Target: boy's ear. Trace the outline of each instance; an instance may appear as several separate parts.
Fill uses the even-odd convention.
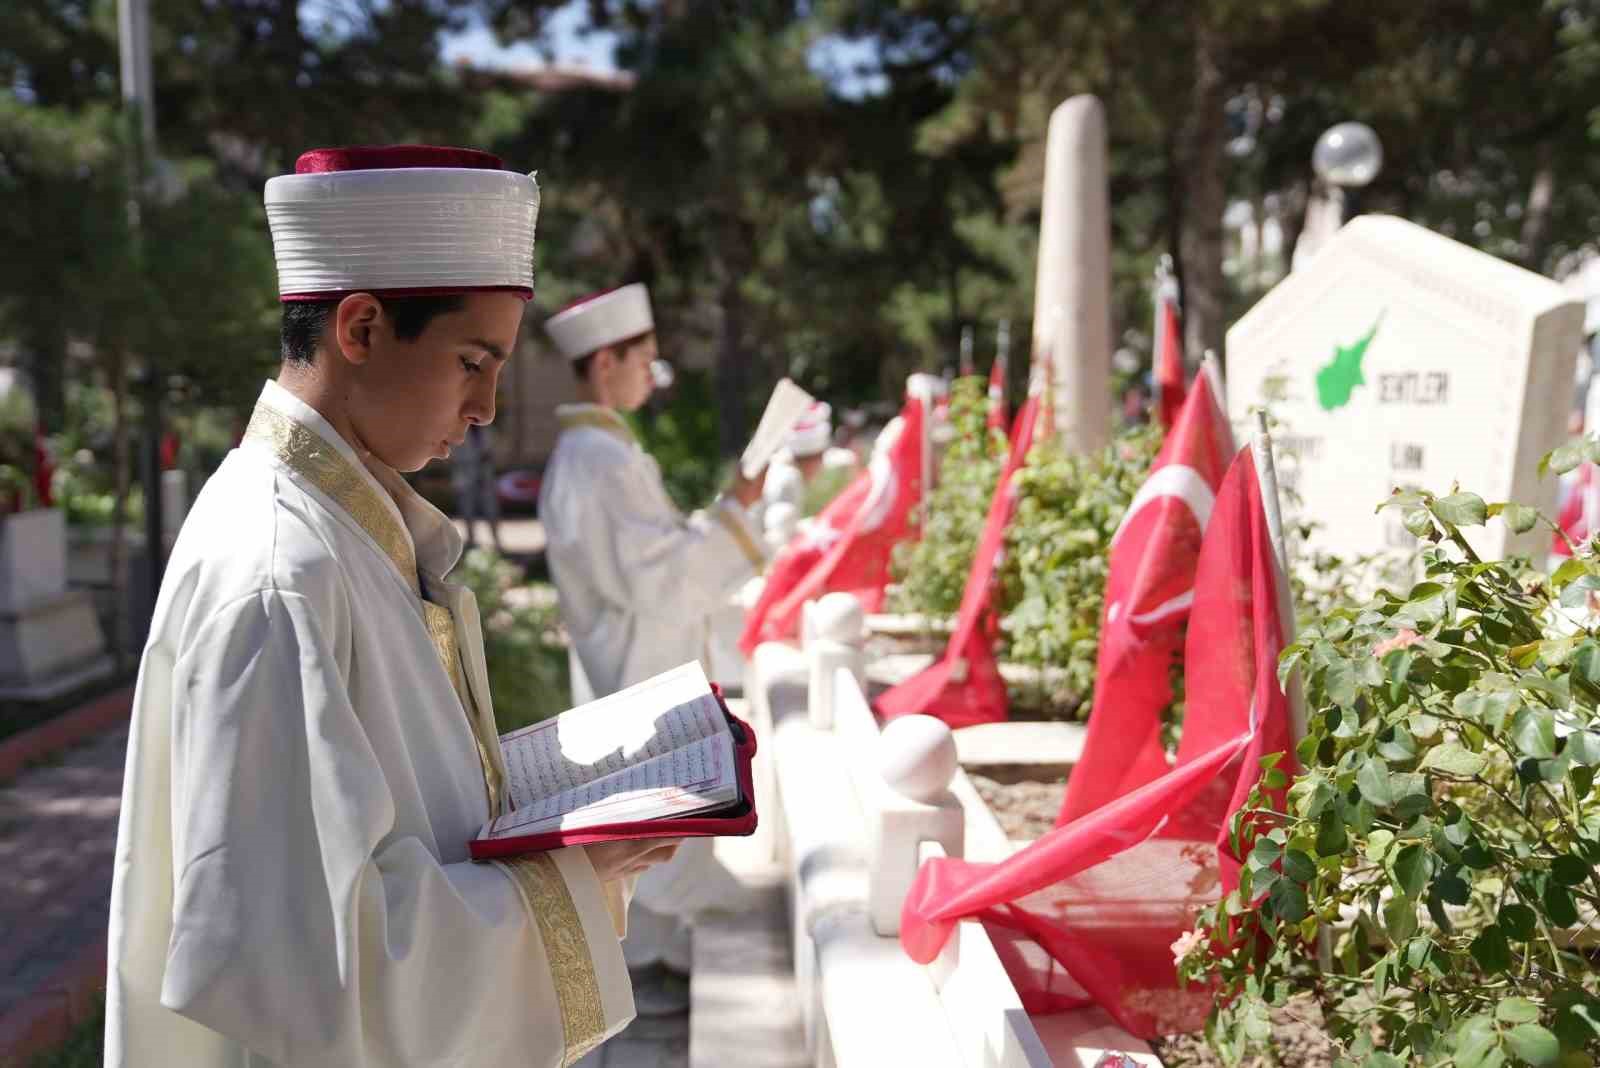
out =
[[[374,331],[383,320],[385,314],[383,304],[370,293],[354,293],[342,299],[335,311],[333,324],[335,349],[346,361],[358,365],[363,364],[371,357]]]

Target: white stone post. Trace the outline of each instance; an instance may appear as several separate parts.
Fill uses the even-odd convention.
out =
[[[808,666],[808,708],[810,725],[819,731],[832,731],[835,719],[835,676],[840,669],[848,669],[860,684],[864,676],[864,612],[858,599],[848,593],[829,593],[814,602],[808,602],[803,610],[802,627],[805,654]]]
[[[913,714],[890,722],[878,738],[878,768],[886,788],[865,804],[869,826],[869,911],[874,932],[888,938],[898,935],[903,902],[921,863],[921,848],[924,842],[938,842],[948,857],[963,857],[965,822],[961,803],[948,789],[958,769],[955,741],[948,725],[933,717]]]
[[[1054,429],[1072,451],[1089,451],[1104,446],[1110,439],[1112,400],[1110,393],[1111,334],[1110,283],[1110,215],[1107,170],[1107,139],[1103,105],[1092,95],[1078,95],[1063,102],[1053,112],[1048,126],[1034,315],[1034,359],[1047,358],[1054,403]]]

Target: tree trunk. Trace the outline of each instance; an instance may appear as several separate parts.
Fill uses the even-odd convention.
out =
[[[721,318],[716,364],[716,395],[718,410],[718,438],[720,455],[724,458],[736,457],[745,446],[748,435],[745,405],[749,382],[749,359],[744,351],[742,342],[745,317],[744,298],[740,290],[740,273],[723,261],[719,266],[719,299]]]
[[[1522,264],[1538,273],[1541,269],[1546,255],[1553,198],[1554,175],[1553,170],[1553,148],[1549,140],[1540,142],[1537,150],[1535,170],[1526,203],[1520,240]]]
[[[1226,88],[1219,63],[1221,43],[1215,30],[1200,21],[1195,27],[1195,78],[1178,146],[1183,211],[1180,235],[1180,255],[1183,262],[1185,348],[1198,355],[1210,350],[1221,353],[1223,347],[1225,282],[1223,272],[1223,217],[1226,196],[1224,162]]]
[[[64,429],[65,419],[64,375],[67,345],[66,337],[57,322],[52,324],[37,324],[30,333],[27,344],[29,377],[35,401],[37,423],[47,433],[58,433]]]

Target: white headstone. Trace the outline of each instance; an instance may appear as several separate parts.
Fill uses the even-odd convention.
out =
[[[1359,216],[1346,225],[1305,269],[1288,276],[1228,332],[1226,371],[1229,415],[1240,426],[1253,408],[1264,405],[1280,425],[1273,428],[1287,521],[1315,521],[1312,546],[1345,556],[1414,546],[1397,510],[1374,511],[1395,486],[1414,486],[1444,495],[1456,483],[1491,502],[1513,500],[1552,512],[1557,480],[1537,477],[1538,459],[1565,439],[1575,360],[1582,338],[1583,306],[1554,282],[1395,217]],[[1541,553],[1549,528],[1511,539],[1498,518],[1467,534],[1482,554]]]
[[[1090,451],[1103,447],[1110,440],[1111,414],[1110,372],[1112,351],[1110,222],[1106,123],[1103,105],[1092,94],[1069,97],[1054,110],[1048,125],[1035,293],[1033,358],[1048,361],[1054,389],[1054,428],[1072,451]]]

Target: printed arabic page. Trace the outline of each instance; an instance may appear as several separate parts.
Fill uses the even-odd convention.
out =
[[[631,766],[609,776],[573,787],[549,798],[543,798],[491,822],[483,836],[501,838],[606,824],[674,817],[731,803],[739,794],[732,734],[724,732]]]
[[[508,792],[513,809],[520,810],[546,799],[715,735],[728,733],[728,724],[699,663],[692,662],[610,696],[500,737],[507,768]]]

